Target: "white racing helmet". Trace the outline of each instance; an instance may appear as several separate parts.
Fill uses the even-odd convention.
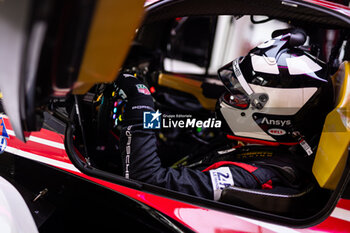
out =
[[[229,138],[269,145],[292,145],[301,144],[308,155],[314,153],[306,141],[320,135],[326,114],[332,109],[333,97],[333,91],[326,64],[313,56],[300,47],[306,40],[305,34],[298,32],[279,36],[268,41],[251,50],[246,56],[235,59],[218,70],[219,77],[228,91],[221,96],[218,103],[218,112],[227,124],[231,134]]]

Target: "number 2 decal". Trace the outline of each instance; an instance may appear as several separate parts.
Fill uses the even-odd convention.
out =
[[[224,173],[226,174],[219,172],[217,172],[218,178],[219,181],[228,179],[229,177],[229,173]],[[222,179],[223,176],[224,179]]]

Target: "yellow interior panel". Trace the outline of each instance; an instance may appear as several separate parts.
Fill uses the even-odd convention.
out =
[[[318,182],[321,187],[334,190],[338,184],[345,167],[348,156],[348,148],[350,144],[350,62],[344,62],[333,78],[333,82],[335,87],[336,99],[336,108],[328,114],[326,118],[312,170]]]
[[[203,95],[202,88],[201,89],[202,82],[197,80],[195,80],[188,78],[171,74],[167,74],[161,73],[159,76],[158,83],[160,86],[164,86],[167,87],[187,93],[191,94],[197,98],[197,99],[203,107],[204,108],[210,110],[215,110],[215,106],[217,101],[216,99],[208,98]]]
[[[144,0],[131,0],[127,1],[107,0],[99,0],[97,3],[92,22],[78,78],[73,91],[76,94],[83,94],[91,88],[95,83],[106,82],[110,82],[114,80],[124,60],[136,30],[142,18],[144,9]]]

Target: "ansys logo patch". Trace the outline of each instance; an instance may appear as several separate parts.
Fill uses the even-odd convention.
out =
[[[4,122],[2,117],[0,117],[0,154],[3,153],[7,145],[7,141],[6,138],[9,138]]]
[[[143,119],[143,128],[146,129],[160,129],[161,127],[161,114],[158,109],[156,112],[144,112]]]

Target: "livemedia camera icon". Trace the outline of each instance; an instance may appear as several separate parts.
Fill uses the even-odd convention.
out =
[[[160,114],[158,109],[156,112],[144,112],[143,115],[143,128],[146,129],[160,129],[161,127],[161,112]]]

